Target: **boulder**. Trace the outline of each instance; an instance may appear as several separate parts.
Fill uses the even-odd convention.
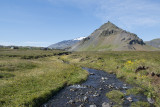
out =
[[[150,104],[154,104],[154,100],[151,98],[147,98],[147,99]]]
[[[151,72],[151,76],[155,76],[155,73],[153,72]]]
[[[126,99],[130,102],[132,102],[133,101],[131,97],[129,97]]]
[[[102,105],[102,107],[111,107],[109,103],[104,102]]]
[[[88,107],[98,107],[95,105],[91,105]]]
[[[88,98],[86,95],[83,99],[84,103],[85,102],[89,99]]]

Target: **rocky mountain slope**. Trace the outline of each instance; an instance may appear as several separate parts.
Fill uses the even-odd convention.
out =
[[[152,46],[156,48],[160,48],[160,38],[156,39],[149,41],[144,42],[148,45]]]
[[[53,44],[49,46],[48,47],[48,48],[53,49],[63,49],[61,50],[67,49],[71,47],[75,44],[79,42],[81,40],[85,38],[86,37],[82,37],[78,38],[70,40],[66,40]]]
[[[144,43],[142,39],[140,39],[137,35],[126,31],[118,27],[112,23],[108,21],[108,23],[106,23],[103,25],[98,29],[94,31],[91,35],[79,42],[75,45],[71,47],[70,51],[110,51],[133,51],[131,50],[139,51],[143,51],[154,50],[154,48],[150,46],[148,46]]]

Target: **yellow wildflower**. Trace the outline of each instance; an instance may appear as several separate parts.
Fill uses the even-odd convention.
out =
[[[128,61],[128,64],[132,64],[132,61]]]

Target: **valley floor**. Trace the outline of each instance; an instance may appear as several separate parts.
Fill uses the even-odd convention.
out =
[[[61,89],[66,86],[74,84],[79,83],[86,80],[89,73],[81,68],[84,67],[92,68],[106,71],[109,73],[116,74],[117,78],[118,78],[126,82],[135,86],[132,90],[128,90],[128,93],[136,94],[140,92],[140,93],[145,95],[152,100],[154,100],[154,105],[158,107],[160,104],[160,72],[160,52],[73,52],[73,53],[54,50],[42,51],[44,50],[4,50],[0,50],[0,106],[40,106],[46,102]],[[108,93],[107,96],[109,99],[112,95],[112,93]]]

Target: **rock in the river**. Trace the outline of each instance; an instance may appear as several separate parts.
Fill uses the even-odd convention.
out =
[[[80,95],[84,95],[85,94],[81,92]]]
[[[90,75],[96,75],[94,73],[90,73]]]
[[[102,90],[102,88],[99,88],[99,90]]]
[[[100,95],[98,94],[94,94],[93,97],[98,97]]]
[[[113,87],[110,83],[108,87],[109,89],[113,88]]]
[[[102,80],[104,80],[104,77],[101,77]]]
[[[77,90],[78,89],[71,88],[70,91],[74,91],[73,92]]]
[[[75,101],[71,100],[67,103],[69,104],[73,104],[74,102]]]
[[[100,79],[104,80],[108,80],[108,78],[107,77],[103,77]]]
[[[132,102],[133,101],[131,97],[129,97],[126,99],[130,102]]]
[[[123,84],[123,86],[127,86],[127,84]]]
[[[88,107],[98,107],[95,105],[91,105]]]
[[[127,87],[121,87],[126,90],[129,88]]]
[[[155,101],[151,98],[147,98],[148,102],[151,104],[155,103],[153,102]]]
[[[114,87],[118,90],[120,89],[118,87]]]
[[[85,102],[89,99],[88,98],[86,95],[83,99],[84,103]]]
[[[111,107],[109,103],[104,102],[102,105],[102,107]]]
[[[85,107],[84,104],[82,104],[77,107]]]

